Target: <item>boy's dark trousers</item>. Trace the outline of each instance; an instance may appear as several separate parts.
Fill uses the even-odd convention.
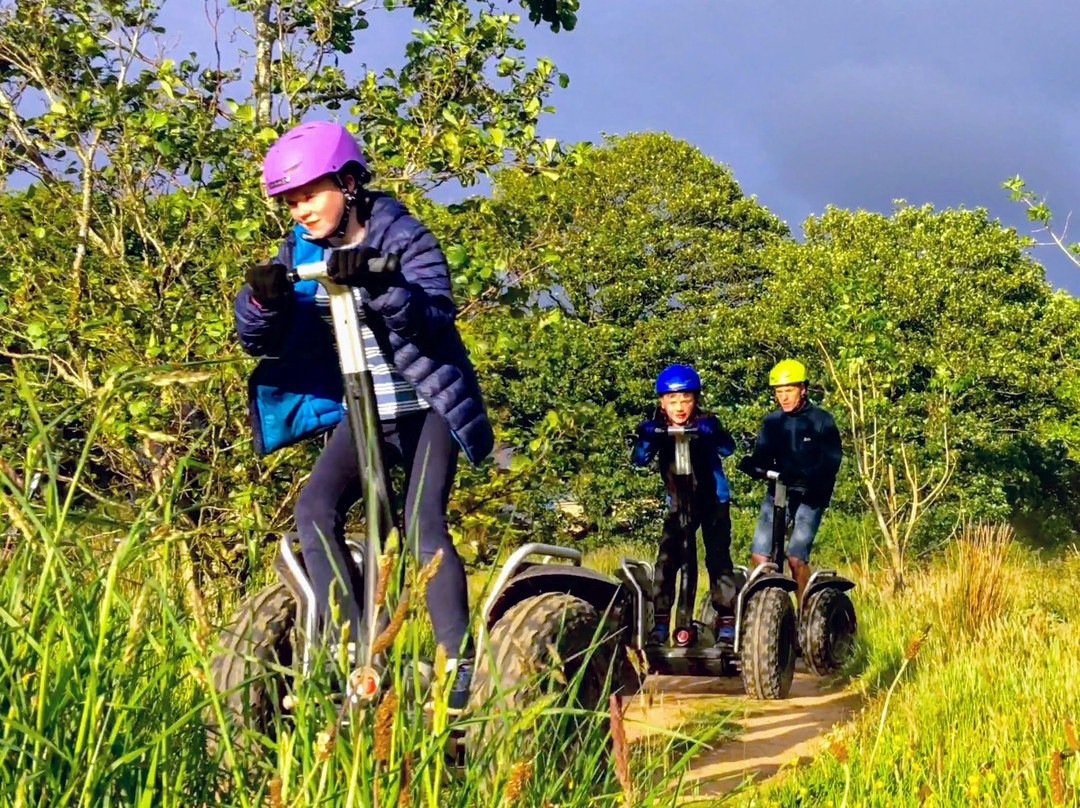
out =
[[[716,592],[722,576],[729,576],[733,568],[730,552],[731,529],[730,504],[714,499],[700,504],[688,514],[673,508],[665,519],[654,574],[655,608],[655,623],[668,623],[675,594],[677,572],[682,571],[682,583],[675,623],[676,627],[690,627],[694,612],[694,599],[697,587],[697,570],[696,533],[701,528],[706,565],[710,580],[710,590]]]

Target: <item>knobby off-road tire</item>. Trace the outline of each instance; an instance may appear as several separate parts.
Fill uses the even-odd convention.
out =
[[[804,663],[813,674],[823,676],[841,669],[854,651],[857,622],[854,608],[846,593],[836,589],[828,588],[813,594],[805,608],[801,627],[801,644]]]
[[[210,661],[211,682],[220,699],[222,711],[229,727],[220,727],[212,704],[205,707],[204,716],[207,727],[207,748],[213,755],[221,742],[221,731],[233,731],[235,743],[242,743],[244,728],[267,734],[272,725],[274,713],[279,711],[286,691],[286,682],[275,666],[289,667],[293,660],[293,631],[295,619],[295,600],[283,583],[275,583],[246,598],[237,608],[230,622],[222,631],[219,641],[222,651]]]
[[[467,747],[473,754],[480,754],[488,743],[524,709],[534,704],[537,699],[555,695],[554,705],[602,711],[605,707],[610,675],[610,692],[633,692],[639,683],[619,638],[606,637],[601,627],[603,615],[588,602],[564,593],[545,593],[525,599],[510,609],[491,628],[487,647],[479,649],[470,699],[469,714],[483,719],[469,726],[466,739]],[[567,689],[580,675],[578,688],[572,699]]]
[[[774,586],[761,589],[753,595],[746,607],[740,654],[743,680],[747,694],[753,699],[772,700],[786,698],[791,686],[796,658],[795,644],[796,636],[796,619],[791,597],[784,589]]]

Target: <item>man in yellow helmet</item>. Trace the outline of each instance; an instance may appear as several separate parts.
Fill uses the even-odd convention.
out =
[[[765,417],[752,454],[739,465],[745,472],[758,475],[763,471],[776,470],[789,489],[788,520],[794,524],[786,553],[793,574],[798,584],[799,601],[810,576],[809,560],[811,548],[825,510],[829,503],[842,457],[840,434],[831,415],[808,400],[806,367],[796,359],[786,359],[773,366],[768,379],[779,408]],[[752,558],[755,565],[766,562],[772,548],[773,514],[773,483],[769,484],[752,542]]]

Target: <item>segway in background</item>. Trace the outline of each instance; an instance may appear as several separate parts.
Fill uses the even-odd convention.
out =
[[[782,575],[771,575],[760,569],[748,577],[746,567],[736,567],[726,584],[738,592],[730,615],[718,615],[710,592],[705,593],[690,627],[684,625],[687,600],[692,604],[696,591],[696,569],[682,568],[682,592],[676,612],[678,617],[672,646],[650,643],[647,638],[656,620],[652,565],[642,561],[623,558],[618,576],[629,594],[629,636],[627,641],[649,673],[671,675],[714,676],[742,676],[748,695],[757,699],[780,699],[786,697],[791,685],[794,667],[795,618],[788,593],[794,586],[792,579]],[[690,443],[696,436],[695,428],[669,425],[657,430],[657,435],[665,435],[674,441],[676,476],[691,484]],[[687,507],[688,497],[675,502],[678,510]]]
[[[820,676],[840,670],[853,651],[857,625],[855,611],[847,592],[854,588],[854,583],[831,569],[822,569],[813,573],[808,581],[797,608],[797,635],[792,635],[797,642],[792,652],[800,654],[810,672]],[[798,588],[794,578],[784,574],[786,536],[789,523],[788,490],[802,490],[786,485],[778,470],[755,467],[747,459],[739,467],[752,477],[768,481],[773,487],[772,545],[768,561],[758,566],[750,575],[745,589],[740,594],[740,601],[758,580],[778,578],[790,582],[782,585],[788,593],[795,594]],[[748,621],[747,630],[754,630]]]

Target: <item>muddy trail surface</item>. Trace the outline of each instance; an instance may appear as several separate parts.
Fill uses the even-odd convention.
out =
[[[836,725],[849,720],[860,705],[860,695],[841,686],[826,684],[805,672],[800,663],[788,698],[781,701],[753,701],[746,697],[740,678],[650,677],[642,693],[631,699],[624,714],[628,739],[632,742],[660,729],[675,729],[689,721],[714,714],[720,722],[730,710],[730,721],[737,726],[738,736],[732,740],[715,742],[694,759],[684,782],[684,791],[691,805],[695,798],[714,798],[745,784],[773,776],[784,766],[813,757],[822,747],[825,735]]]

